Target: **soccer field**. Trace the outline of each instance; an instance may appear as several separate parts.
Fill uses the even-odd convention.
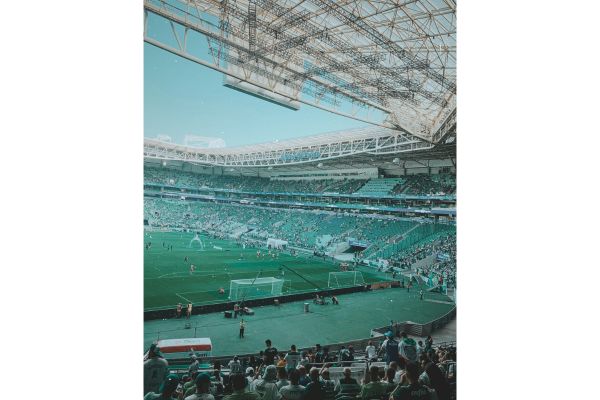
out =
[[[204,235],[200,236],[204,246],[202,250],[197,240],[190,245],[195,233],[169,232],[154,232],[146,231],[144,235],[144,243],[152,242],[149,249],[144,248],[144,306],[145,310],[161,308],[175,307],[177,303],[207,304],[228,301],[230,284],[232,279],[255,279],[260,271],[260,277],[272,277],[285,279],[283,290],[284,294],[310,291],[314,291],[315,287],[287,269],[281,268],[282,264],[290,268],[322,289],[327,289],[329,272],[339,272],[338,266],[315,257],[295,256],[279,253],[275,259],[271,255],[263,256],[266,251],[261,249],[261,258],[257,257],[257,249],[249,247],[244,249],[234,241],[214,239]],[[388,280],[383,274],[361,268],[360,270],[366,283]],[[190,273],[190,263],[196,266],[195,272]],[[218,294],[219,288],[225,288],[225,294]]]

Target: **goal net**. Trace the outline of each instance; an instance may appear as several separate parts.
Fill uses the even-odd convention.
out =
[[[229,299],[234,301],[246,298],[253,298],[262,297],[277,296],[282,294],[285,281],[284,279],[280,279],[273,277],[263,277],[265,278],[231,280],[230,282]]]
[[[358,271],[345,271],[343,272],[330,272],[328,280],[328,287],[331,288],[349,287],[352,286],[364,285],[365,283],[362,273]]]
[[[201,239],[200,238],[198,233],[196,233],[194,237],[190,242],[188,247],[191,248],[194,246],[194,247],[198,247],[202,250],[204,250],[204,245]]]

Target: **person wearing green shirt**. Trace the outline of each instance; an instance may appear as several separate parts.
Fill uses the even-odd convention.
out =
[[[231,381],[233,392],[232,394],[224,396],[222,400],[262,400],[259,394],[255,392],[251,392],[246,390],[247,382],[243,374],[231,374]]]
[[[402,383],[398,385],[396,389],[391,393],[390,400],[438,400],[435,391],[424,385],[419,382],[420,369],[417,363],[407,363],[405,377],[407,384]]]
[[[360,399],[367,400],[375,398],[379,398],[388,393],[388,386],[387,382],[381,382],[379,375],[379,368],[376,366],[371,366],[369,370],[370,382],[363,385],[362,389],[358,396]]]
[[[343,371],[343,378],[340,379],[334,389],[334,391],[336,394],[336,400],[346,400],[355,399],[360,392],[361,388],[356,379],[352,378],[352,372],[350,368],[346,367]]]
[[[179,377],[175,374],[169,374],[159,388],[159,393],[149,392],[144,396],[144,400],[167,400],[171,399],[178,398],[181,392],[177,391],[178,386],[180,382]]]

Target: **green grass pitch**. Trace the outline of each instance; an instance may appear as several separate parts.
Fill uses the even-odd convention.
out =
[[[339,272],[338,266],[317,258],[279,254],[276,259],[271,256],[257,258],[257,249],[251,247],[241,248],[235,241],[214,239],[202,234],[201,239],[204,245],[204,251],[195,241],[190,249],[190,243],[194,236],[194,233],[146,231],[144,235],[144,243],[152,242],[150,249],[144,248],[144,306],[145,310],[161,308],[174,307],[178,303],[204,304],[228,301],[230,283],[231,279],[254,279],[261,270],[261,277],[274,277],[281,278],[281,264],[288,266],[321,288],[326,289],[330,272]],[[290,271],[284,269],[284,294],[311,291],[316,288]],[[361,268],[360,271],[366,283],[388,280],[383,274]],[[196,271],[190,274],[190,263],[196,266]],[[225,289],[225,295],[217,293],[220,287]],[[172,244],[173,250],[168,249]]]

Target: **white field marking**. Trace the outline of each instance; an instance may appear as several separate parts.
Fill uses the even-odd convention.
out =
[[[205,293],[214,292],[212,291],[189,291],[187,292],[178,292],[178,294],[194,294]]]
[[[448,304],[453,305],[454,303],[450,301],[446,301],[430,299],[424,299],[424,301],[428,302],[444,304]]]
[[[192,301],[182,296],[178,293],[175,293],[176,295],[182,299],[187,303],[192,303]]]

